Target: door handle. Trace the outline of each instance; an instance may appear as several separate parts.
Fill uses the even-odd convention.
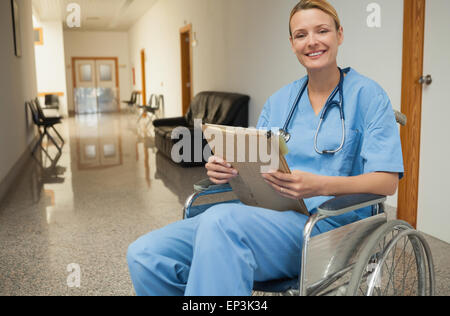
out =
[[[425,75],[427,76],[423,76],[419,79],[419,83],[422,84],[430,85],[432,82],[432,76],[430,75]]]

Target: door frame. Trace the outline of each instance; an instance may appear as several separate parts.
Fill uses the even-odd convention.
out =
[[[419,83],[419,79],[423,74],[424,44],[425,18],[426,0],[404,0],[403,52],[401,110],[407,117],[408,121],[406,126],[402,127],[400,132],[403,152],[405,172],[404,178],[400,181],[398,194],[397,217],[410,223],[413,227],[417,228],[417,220],[420,156],[421,132],[422,98],[423,85]]]
[[[141,63],[141,71],[142,81],[141,79],[142,85],[142,101],[144,105],[147,104],[146,81],[147,83],[146,72],[146,58],[145,49],[141,49],[140,55]]]
[[[117,91],[117,100],[120,100],[120,94],[119,73],[119,68],[118,57],[72,57],[72,74],[73,88],[72,97],[74,97],[75,90],[77,86],[76,83],[76,73],[75,62],[78,60],[113,60],[115,64],[116,85]],[[117,102],[117,110],[120,114],[121,109],[120,108],[120,102]],[[75,105],[75,101],[74,103],[74,109],[76,113]]]
[[[182,115],[186,114],[190,106],[191,101],[193,97],[193,52],[191,42],[192,44],[192,24],[189,24],[179,29],[180,37],[180,45],[181,67],[181,85],[182,91],[181,89],[182,97]],[[185,74],[189,70],[190,90],[190,98],[186,97],[184,92],[187,83]],[[189,49],[187,53],[184,48],[183,38],[187,34],[189,38]],[[189,52],[189,58],[185,55]],[[188,63],[190,64],[186,64],[186,60]]]

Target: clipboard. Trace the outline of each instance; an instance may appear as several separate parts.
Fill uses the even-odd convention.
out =
[[[282,196],[277,192],[268,184],[264,180],[261,174],[263,170],[278,170],[284,173],[291,173],[288,165],[284,157],[288,152],[286,144],[279,134],[271,131],[252,128],[246,128],[209,124],[202,124],[202,128],[203,134],[215,156],[222,158],[232,165],[232,167],[238,171],[239,175],[235,178],[231,179],[229,183],[235,194],[244,205],[259,207],[272,210],[281,211],[295,211],[310,216],[303,199],[297,200],[287,198]],[[271,166],[274,163],[266,161],[267,156],[278,158],[278,162],[275,167]],[[255,156],[254,150],[258,151]]]

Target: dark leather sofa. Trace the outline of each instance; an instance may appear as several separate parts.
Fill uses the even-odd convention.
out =
[[[173,146],[182,139],[182,135],[178,138],[172,139],[172,131],[179,126],[189,128],[191,137],[191,160],[182,162],[178,164],[184,167],[204,166],[205,162],[195,162],[194,143],[194,119],[201,119],[202,123],[206,123],[233,126],[248,127],[248,109],[250,97],[242,94],[221,92],[201,92],[194,98],[186,115],[182,117],[171,118],[155,120],[153,124],[155,128],[155,144],[158,150],[165,156],[172,160],[171,154]],[[206,140],[202,138],[202,153],[205,146],[208,146]],[[197,153],[197,157],[202,156],[201,153]],[[196,135],[202,135],[201,132]]]

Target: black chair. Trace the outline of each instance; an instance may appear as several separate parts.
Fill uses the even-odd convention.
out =
[[[137,98],[139,94],[139,92],[135,91],[133,91],[131,95],[130,100],[123,100],[122,103],[127,105],[129,108],[133,109],[133,108],[137,103]]]
[[[162,95],[152,94],[149,99],[148,104],[144,105],[138,105],[137,107],[142,110],[140,115],[138,119],[138,122],[142,119],[146,117],[148,118],[147,124],[147,127],[152,123],[154,119],[161,119],[163,115],[164,109],[164,96]]]
[[[46,155],[51,159],[50,155],[48,153],[42,145],[42,142],[45,136],[55,145],[60,153],[65,143],[62,137],[55,128],[54,126],[61,123],[62,117],[46,117],[39,103],[35,100],[30,102],[26,102],[26,105],[30,110],[34,124],[38,127],[38,131],[40,136],[38,141],[33,148],[32,153],[33,155],[39,145]],[[52,129],[57,135],[61,142],[61,145],[59,145],[47,130]]]

